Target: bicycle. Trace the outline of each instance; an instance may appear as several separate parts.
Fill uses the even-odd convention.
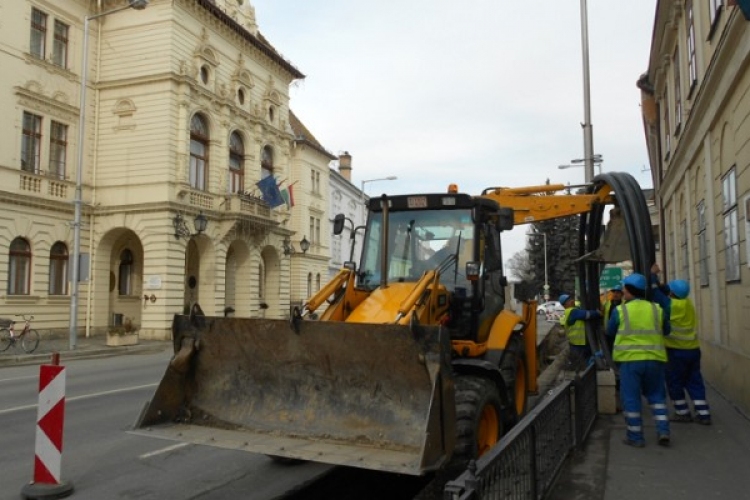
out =
[[[35,317],[21,314],[16,315],[24,318],[25,323],[23,329],[20,333],[16,334],[14,327],[16,321],[11,321],[9,328],[0,329],[0,352],[5,351],[12,345],[15,345],[19,340],[23,349],[26,353],[32,353],[38,347],[40,336],[37,330],[31,328],[31,321]]]

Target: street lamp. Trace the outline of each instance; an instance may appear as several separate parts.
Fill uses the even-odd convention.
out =
[[[550,287],[548,281],[548,271],[547,248],[547,238],[546,233],[529,233],[528,236],[533,237],[543,236],[544,264],[544,271],[545,275],[544,280],[544,297],[545,301],[548,301],[550,296],[549,293]]]
[[[74,233],[73,237],[74,241],[71,284],[70,323],[69,333],[70,349],[75,350],[77,341],[77,317],[79,292],[80,256],[80,247],[82,216],[82,179],[85,135],[85,111],[88,65],[88,49],[89,27],[90,21],[110,14],[129,9],[144,10],[148,4],[148,0],[128,0],[128,5],[90,16],[84,18],[83,40],[81,73],[80,82],[78,144],[76,171],[76,185],[74,203],[74,221],[73,225]]]
[[[373,179],[363,180],[361,182],[361,198],[363,209],[363,225],[366,221],[365,194],[365,184],[378,181],[384,181],[397,180],[397,176],[388,176],[386,177]]]

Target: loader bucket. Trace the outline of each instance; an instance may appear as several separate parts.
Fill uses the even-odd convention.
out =
[[[175,316],[173,327],[175,354],[152,400],[144,407],[133,432],[145,435],[285,457],[415,475],[440,468],[451,455],[455,438],[455,408],[448,333],[438,327],[412,327],[384,324],[359,324],[338,322],[298,321],[297,333],[286,320]]]

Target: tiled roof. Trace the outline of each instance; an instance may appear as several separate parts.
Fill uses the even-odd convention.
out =
[[[294,113],[290,109],[289,114],[289,122],[293,132],[295,141],[305,143],[328,157],[332,160],[338,158],[325,149],[314,136],[305,126]]]
[[[272,60],[280,65],[293,76],[298,79],[302,79],[306,76],[302,73],[288,61],[282,57],[276,49],[260,34],[256,37],[234,20],[210,0],[196,0],[198,4],[215,16],[223,23],[242,37]]]

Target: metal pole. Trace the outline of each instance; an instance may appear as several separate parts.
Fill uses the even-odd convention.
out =
[[[582,124],[584,136],[585,183],[590,183],[594,176],[593,139],[593,127],[591,123],[590,104],[590,86],[589,63],[589,52],[587,20],[587,4],[586,0],[581,0],[581,31],[582,49],[583,71],[584,111],[584,123]]]
[[[77,345],[78,309],[79,297],[80,257],[82,214],[82,185],[85,139],[86,89],[87,85],[89,24],[91,20],[116,12],[132,8],[139,9],[145,8],[146,2],[136,2],[129,0],[129,5],[91,16],[85,16],[84,21],[82,51],[83,49],[80,84],[79,105],[78,148],[77,154],[76,177],[76,185],[74,203],[74,220],[73,225],[74,235],[71,275],[71,289],[69,335],[69,350],[75,350]]]
[[[545,300],[549,300],[549,291],[548,272],[547,249],[547,240],[546,233],[541,233],[543,234],[544,248],[544,256],[545,278]]]

